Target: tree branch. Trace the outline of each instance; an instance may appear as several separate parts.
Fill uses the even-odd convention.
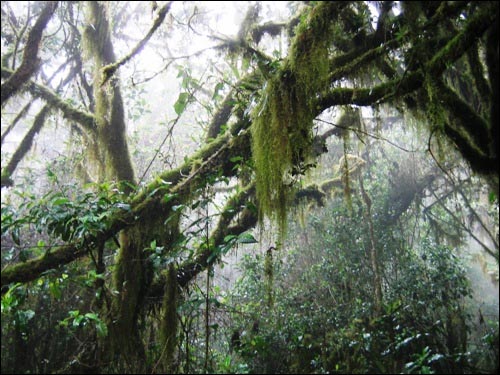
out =
[[[111,238],[124,229],[138,224],[142,218],[150,216],[153,210],[169,211],[173,205],[180,204],[192,197],[193,193],[208,184],[207,176],[217,173],[230,177],[236,174],[236,162],[230,160],[235,156],[250,155],[249,131],[245,130],[240,132],[236,138],[228,134],[219,137],[197,153],[181,167],[161,175],[144,190],[131,199],[131,211],[120,210],[114,213],[106,230],[87,234],[85,240],[58,247],[51,253],[50,262],[45,259],[46,255],[31,260],[24,263],[7,266],[2,272],[1,285],[3,294],[5,285],[15,282],[26,282],[34,280],[47,270],[69,263],[76,259],[85,255],[88,249]],[[169,194],[175,198],[167,202],[164,200],[165,194]],[[238,123],[235,127],[242,126]]]
[[[472,15],[469,21],[462,31],[448,41],[433,57],[423,68],[413,72],[409,72],[401,78],[393,79],[370,88],[338,88],[330,90],[319,97],[318,102],[318,114],[326,109],[336,105],[345,105],[352,104],[362,106],[368,106],[392,101],[397,97],[401,97],[413,91],[420,89],[424,81],[425,76],[430,74],[433,77],[439,78],[446,69],[448,65],[452,63],[462,56],[471,46],[478,39],[485,33],[495,20],[496,12],[493,6],[485,6]]]
[[[107,65],[102,68],[103,79],[102,80],[101,85],[103,85],[110,79],[120,66],[124,65],[133,58],[136,54],[140,53],[145,46],[151,38],[155,32],[163,22],[171,6],[172,2],[173,1],[169,1],[157,11],[157,15],[154,22],[152,27],[143,39],[134,47],[130,53],[114,63]]]
[[[23,61],[19,67],[1,86],[1,105],[3,106],[7,100],[11,98],[30,78],[39,68],[38,51],[43,32],[54,13],[58,5],[58,1],[47,2],[35,24],[29,33],[27,42],[24,50]]]
[[[27,90],[34,96],[44,100],[53,107],[61,111],[63,115],[66,119],[74,121],[80,125],[83,129],[94,133],[97,129],[95,122],[95,118],[92,114],[82,111],[76,109],[58,96],[53,90],[45,86],[32,81],[29,81],[25,88]],[[2,66],[1,71],[1,77],[10,77],[13,73],[13,71]]]

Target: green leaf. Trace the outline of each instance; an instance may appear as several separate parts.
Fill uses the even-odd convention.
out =
[[[213,101],[214,100],[219,97],[219,91],[223,89],[224,85],[224,83],[222,82],[218,82],[220,83],[217,83],[214,89],[214,93],[212,97]]]
[[[185,92],[181,92],[175,104],[174,105],[174,109],[177,115],[181,115],[184,111],[187,105],[189,98],[189,93]]]
[[[236,238],[238,237],[235,235],[228,235],[224,237],[224,242],[227,243]]]
[[[98,321],[100,320],[97,315],[98,314],[92,313],[87,313],[84,315],[87,319],[91,320]]]
[[[52,203],[53,206],[57,206],[65,204],[71,201],[67,198],[63,197],[60,197],[53,200]]]
[[[80,326],[80,322],[81,324],[85,317],[86,316],[80,315],[76,317],[75,317],[73,321],[73,327],[75,327],[75,328]]]
[[[118,203],[117,202],[116,207],[130,212],[131,211],[131,207],[130,204],[124,203]]]
[[[489,200],[490,205],[491,204],[495,203],[496,199],[496,195],[494,191],[490,192],[488,196]]]
[[[52,295],[56,300],[60,299],[62,294],[61,289],[61,287],[58,281],[57,280],[49,283],[49,290]]]
[[[107,325],[102,321],[101,320],[97,320],[95,323],[97,333],[100,338],[106,337],[108,333]]]
[[[235,157],[231,157],[230,160],[231,162],[235,163],[243,160],[243,157],[241,156],[233,156]]]
[[[168,193],[164,195],[163,199],[163,203],[167,203],[173,199],[177,195]]]
[[[252,243],[256,243],[258,242],[252,234],[248,233],[243,233],[239,235],[237,241],[239,243],[248,244]]]
[[[14,228],[11,234],[13,241],[16,245],[20,246],[19,231],[19,229],[18,228]]]
[[[250,201],[245,204],[246,208],[250,210],[251,213],[256,214],[258,213],[258,209],[256,205],[252,202],[251,203]]]

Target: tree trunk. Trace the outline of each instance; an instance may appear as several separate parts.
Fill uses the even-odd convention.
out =
[[[92,156],[98,167],[98,181],[115,181],[123,192],[130,193],[135,182],[134,173],[127,146],[125,120],[122,98],[119,87],[119,81],[116,74],[103,85],[102,68],[116,60],[111,39],[109,22],[107,18],[106,4],[102,2],[88,2],[88,26],[85,31],[85,44],[87,52],[94,62],[94,80],[95,114],[97,125],[96,147],[90,147],[99,153]],[[143,288],[146,283],[146,264],[143,253],[144,239],[140,227],[132,227],[121,232],[119,236],[120,247],[114,270],[112,284],[113,297],[107,318],[108,330],[108,340],[103,346],[103,359],[111,365],[113,371],[129,372],[143,372],[145,368],[145,350],[139,334],[137,324],[142,302]]]
[[[366,206],[366,216],[368,225],[370,242],[370,258],[371,266],[373,274],[374,292],[374,312],[375,316],[380,316],[382,309],[382,292],[381,277],[378,259],[377,245],[376,243],[373,222],[371,216],[371,200],[366,192],[364,188],[362,175],[360,173],[359,178],[360,188],[363,200]]]

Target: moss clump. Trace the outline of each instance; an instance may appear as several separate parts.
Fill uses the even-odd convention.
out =
[[[336,6],[326,2],[321,3],[311,10],[309,15],[302,24],[297,27],[297,35],[292,45],[289,57],[269,80],[261,101],[253,113],[252,136],[252,151],[256,177],[256,185],[260,222],[265,215],[278,222],[281,234],[285,231],[287,208],[292,200],[294,183],[312,165],[313,120],[316,114],[315,101],[319,93],[327,87],[329,67],[328,53],[331,19]]]

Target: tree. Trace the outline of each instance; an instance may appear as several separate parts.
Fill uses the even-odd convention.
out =
[[[228,236],[238,236],[268,217],[275,219],[284,234],[288,209],[300,197],[323,197],[318,187],[297,188],[301,179],[314,165],[326,138],[340,134],[341,126],[316,136],[313,130],[315,118],[330,119],[332,108],[387,105],[420,118],[420,125],[461,153],[475,172],[486,178],[494,195],[498,195],[498,2],[403,2],[400,10],[395,2],[378,2],[376,13],[366,2],[321,2],[289,7],[293,10],[287,22],[259,22],[260,4],[250,6],[235,38],[210,37],[218,43],[211,48],[243,67],[240,78],[221,76],[213,88],[217,95],[223,81],[230,80],[226,96],[210,114],[205,143],[182,163],[161,171],[144,184],[136,179],[126,132],[125,108],[119,71],[141,57],[145,47],[159,34],[156,42],[175,34],[168,22],[185,22],[185,30],[196,30],[197,5],[184,5],[191,11],[187,16],[167,2],[154,9],[152,26],[121,59],[114,52],[126,23],[132,21],[126,7],[116,9],[103,2],[50,2],[27,5],[27,17],[19,15],[7,1],[2,6],[2,42],[7,47],[2,53],[2,113],[16,112],[2,136],[2,143],[20,121],[25,122],[31,101],[39,100],[45,104],[35,117],[33,124],[2,172],[2,187],[16,186],[16,167],[26,158],[36,134],[42,131],[50,115],[64,122],[70,134],[70,139],[83,145],[82,162],[74,164],[82,182],[92,181],[100,186],[89,192],[82,188],[49,192],[45,197],[47,211],[33,210],[41,202],[24,205],[33,208],[22,218],[11,212],[2,213],[2,235],[10,234],[19,247],[18,233],[30,222],[59,242],[37,257],[3,267],[1,276],[2,294],[8,293],[9,285],[32,282],[47,272],[88,256],[92,259],[96,274],[101,275],[112,269],[112,277],[99,277],[95,284],[100,314],[109,330],[103,343],[92,347],[93,371],[106,369],[122,372],[142,372],[149,369],[138,323],[151,299],[164,308],[162,334],[169,355],[161,355],[158,363],[166,370],[174,369],[172,337],[177,330],[171,308],[178,303],[177,288],[185,288],[196,276],[221,259],[227,249]],[[186,235],[183,218],[199,205],[207,188],[231,179],[239,180],[216,221],[206,226],[206,239],[195,243]],[[211,82],[199,82],[185,70],[179,74],[184,78],[174,108],[177,116],[171,125],[170,135],[186,110],[200,102]],[[289,46],[284,54],[270,54],[261,39],[266,35],[275,40],[285,33]],[[175,259],[155,270],[147,251],[162,248],[162,257]],[[55,56],[36,66],[39,51]],[[118,248],[115,264],[106,264],[105,257]],[[82,214],[89,200],[97,203]],[[167,70],[174,59],[164,62]],[[50,81],[61,80],[55,88]],[[192,251],[185,252],[188,241]],[[347,129],[356,125],[347,121]]]

